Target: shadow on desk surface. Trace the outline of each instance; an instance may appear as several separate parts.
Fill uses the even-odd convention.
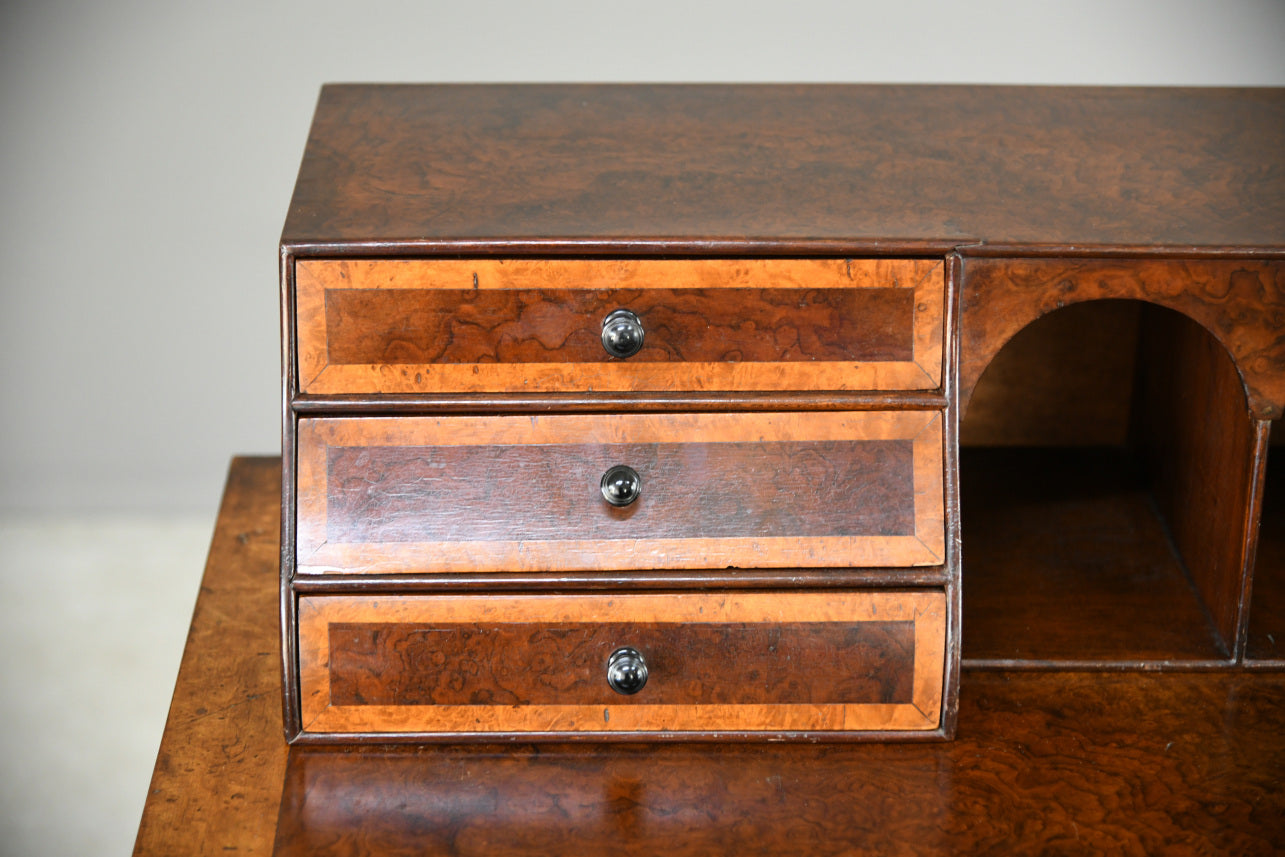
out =
[[[324,748],[284,747],[276,647],[278,461],[238,458],[231,474],[134,854],[424,855],[429,854],[926,854],[990,853],[1269,854],[1285,852],[1285,672],[1039,673],[964,672],[958,740],[950,743],[857,745],[626,745]]]

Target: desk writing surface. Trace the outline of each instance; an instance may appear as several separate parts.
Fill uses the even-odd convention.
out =
[[[964,672],[958,738],[953,743],[860,745],[529,746],[329,749],[287,748],[282,737],[277,615],[280,465],[278,459],[234,459],[134,854],[138,855],[318,854],[695,853],[759,854],[1047,852],[1153,854],[1170,847],[1183,853],[1273,854],[1285,849],[1285,674],[1271,671],[1223,673]]]
[[[280,460],[275,458],[236,458],[232,462],[135,847],[137,855],[269,854],[287,753],[281,726],[281,669],[278,615]]]

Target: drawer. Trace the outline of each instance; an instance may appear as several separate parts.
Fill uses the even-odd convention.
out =
[[[313,396],[480,392],[934,390],[941,383],[945,284],[941,260],[866,259],[645,260],[308,260],[294,263],[298,391]],[[623,360],[603,348],[603,319],[618,308],[632,311],[642,328],[642,350]]]
[[[300,680],[304,729],[312,733],[486,734],[509,733],[672,733],[929,731],[939,727],[944,675],[947,604],[943,592],[929,590],[802,593],[303,596],[299,603]],[[612,655],[624,649],[626,658],[647,668],[645,683],[631,695],[616,691],[607,680]]]
[[[299,574],[506,571],[577,571],[685,568],[896,567],[941,565],[944,555],[943,417],[936,411],[610,415],[556,415],[509,417],[306,418],[298,422],[297,570]],[[641,488],[635,501],[619,508],[606,501],[602,477],[617,464],[633,468]]]

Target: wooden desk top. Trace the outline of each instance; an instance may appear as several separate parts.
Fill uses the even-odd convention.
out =
[[[855,746],[743,745],[288,749],[282,739],[277,618],[279,478],[277,459],[234,459],[137,840],[135,855],[404,854],[618,853],[622,854],[1081,853],[1156,854],[1170,847],[1182,853],[1275,854],[1285,849],[1285,673],[964,673],[956,742]]]
[[[1103,252],[1132,248],[1181,256],[1194,248],[1280,254],[1285,236],[1285,89],[1199,89],[1101,87],[764,85],[335,85],[324,88],[281,241],[286,245],[373,244],[382,252],[545,252],[720,253],[929,252],[981,242],[1008,254],[1053,246],[1065,252]]]

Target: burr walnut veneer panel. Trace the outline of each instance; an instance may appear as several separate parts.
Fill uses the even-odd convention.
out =
[[[1055,853],[1277,855],[1285,848],[1285,672],[963,672],[957,740],[951,743],[790,745],[717,743],[440,746],[288,747],[282,739],[277,614],[280,461],[242,458],[232,463],[134,850],[136,857],[247,855],[453,855],[472,854],[767,855]],[[1282,504],[1271,504],[1277,544],[1285,530]],[[1278,623],[1258,628],[1285,642]],[[1282,493],[1269,473],[1268,499]]]
[[[1241,657],[1262,480],[1266,423],[1285,408],[1285,91],[859,86],[334,86],[323,89],[281,240],[284,438],[282,598],[286,735],[325,741],[430,735],[879,736],[951,737],[955,731],[961,599],[956,412],[1002,345],[1033,320],[1071,302],[1128,298],[1176,309],[1207,328],[1234,363],[1162,390],[1152,417],[1184,421],[1163,458],[1208,461],[1157,486],[1183,560],[1174,568],[1192,615],[1178,632],[1221,657]],[[581,675],[615,639],[631,636],[659,649],[660,672],[651,697],[606,703]],[[600,338],[604,316],[619,308],[636,313],[645,332],[642,350],[625,360],[606,356]],[[997,589],[1030,607],[1030,567],[1072,532],[1022,540],[1014,585]],[[641,499],[620,509],[601,499],[598,479],[615,463],[639,470]],[[732,688],[708,675],[722,649],[742,652]],[[1205,401],[1236,404],[1243,383],[1246,408],[1209,420]],[[1071,657],[1089,664],[1119,660],[1077,643]],[[1126,558],[1118,546],[1093,537],[1108,569]],[[797,654],[786,664],[761,654],[767,639]],[[1048,604],[1074,603],[1075,588],[1050,587]],[[528,672],[510,677],[507,652],[521,652]],[[905,622],[915,622],[914,658],[905,656]],[[857,665],[870,682],[827,676]],[[998,526],[991,555],[1017,536]],[[1054,611],[1012,611],[1041,624]],[[1180,351],[1200,363],[1203,344]]]
[[[1285,90],[1278,88],[1189,88],[870,85],[661,85],[333,85],[323,88],[283,233],[285,244],[320,242],[555,246],[656,245],[718,241],[790,246],[812,241],[878,244],[908,240],[1056,247],[1285,247]],[[954,60],[967,63],[969,46],[959,44]]]
[[[299,422],[298,567],[301,573],[356,573],[755,567],[904,566],[940,565],[944,554],[943,416],[935,411],[577,416],[338,418],[305,419]],[[622,462],[636,469],[642,482],[641,497],[628,507],[613,507],[603,499],[598,483],[606,470]]]
[[[309,732],[408,733],[822,731],[929,730],[938,729],[944,680],[946,599],[940,591],[884,592],[367,596],[308,596],[300,601],[301,685],[304,727]],[[651,675],[636,696],[622,696],[609,689],[605,676],[609,655],[622,645],[636,648],[645,655]]]
[[[1285,409],[1285,259],[1182,259],[982,258],[966,260],[961,299],[959,395],[964,412],[980,377],[1002,346],[1032,321],[1059,308],[1078,302],[1109,299],[1136,299],[1179,311],[1202,325],[1231,355],[1246,391],[1250,410],[1259,418],[1278,418]]]
[[[308,260],[295,265],[300,390],[309,394],[623,391],[936,389],[941,381],[944,310],[944,267],[940,260],[860,259],[630,259]],[[624,361],[608,356],[600,340],[603,317],[623,307],[639,315],[646,335],[642,351]]]

